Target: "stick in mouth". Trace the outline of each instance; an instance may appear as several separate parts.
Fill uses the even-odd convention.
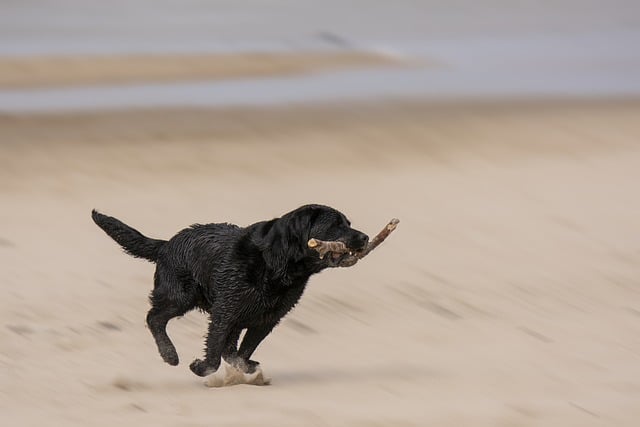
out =
[[[308,247],[317,251],[321,259],[325,257],[327,253],[338,254],[350,254],[341,259],[336,266],[341,267],[349,267],[354,265],[382,243],[397,226],[400,220],[394,218],[372,239],[362,251],[352,253],[343,242],[337,241],[324,241],[313,238],[308,241]]]

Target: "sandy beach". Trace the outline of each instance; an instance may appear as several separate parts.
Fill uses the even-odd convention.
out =
[[[0,423],[15,426],[55,425],[260,426],[635,426],[640,415],[640,196],[640,102],[631,100],[581,102],[543,101],[433,105],[419,102],[356,103],[262,109],[173,109],[49,115],[5,115],[0,117],[0,257],[3,274],[0,308]],[[309,202],[329,204],[345,212],[357,227],[373,234],[393,216],[402,219],[398,230],[373,254],[353,268],[327,271],[313,278],[299,304],[255,353],[273,385],[208,388],[188,370],[188,363],[201,352],[207,319],[195,311],[168,325],[182,362],[177,368],[163,364],[144,322],[154,266],[127,256],[90,221],[92,207],[119,218],[152,237],[167,238],[191,223],[228,221],[243,225],[270,218]]]
[[[145,0],[131,1],[43,0],[0,4],[0,407],[0,425],[6,426],[355,427],[540,427],[637,426],[640,412],[640,19],[638,0],[584,1],[351,1],[265,0],[255,1]],[[155,266],[128,256],[91,221],[91,208],[116,217],[149,236],[166,239],[193,223],[230,222],[242,225],[273,218],[306,203],[324,203],[345,212],[355,227],[372,235],[395,216],[400,226],[377,250],[352,268],[330,270],[313,277],[299,303],[253,355],[272,384],[210,387],[187,368],[201,354],[208,319],[196,311],[170,322],[168,330],[182,362],[176,368],[163,363],[145,321]]]

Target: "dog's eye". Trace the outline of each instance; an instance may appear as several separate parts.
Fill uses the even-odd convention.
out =
[[[348,225],[348,221],[346,222],[342,219],[338,219],[334,222],[334,226],[340,228],[346,226],[344,225]]]

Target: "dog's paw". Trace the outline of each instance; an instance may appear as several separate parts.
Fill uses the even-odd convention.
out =
[[[260,365],[260,363],[256,361],[252,360],[245,360],[246,368],[244,371],[246,373],[251,374],[255,373],[258,368]]]
[[[204,377],[216,372],[219,366],[213,366],[209,364],[205,361],[200,359],[196,359],[190,364],[190,368],[193,373],[199,376]]]
[[[162,357],[165,362],[172,366],[177,366],[179,363],[179,358],[175,348],[165,348],[160,351],[161,358]]]
[[[250,360],[246,360],[240,357],[236,356],[237,357],[229,357],[225,359],[227,363],[236,369],[242,372],[247,374],[251,374],[255,373],[260,364],[256,361]]]

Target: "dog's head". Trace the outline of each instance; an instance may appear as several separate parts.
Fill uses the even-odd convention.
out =
[[[323,206],[320,206],[313,217],[310,226],[309,238],[319,239],[325,241],[335,241],[342,242],[350,252],[358,252],[363,250],[366,246],[369,240],[368,236],[360,231],[351,227],[351,223],[344,214],[334,209]],[[324,263],[331,267],[338,265],[343,258],[349,255],[348,253],[335,253],[330,252],[323,257]],[[314,251],[312,257],[318,257],[318,253]],[[308,238],[305,243],[308,247]],[[316,210],[315,206],[312,210]]]
[[[317,272],[324,268],[337,266],[342,259],[349,254],[337,254],[329,253],[321,259],[316,251],[309,248],[307,242],[312,238],[328,241],[342,241],[349,250],[355,252],[363,250],[366,246],[369,239],[367,235],[351,227],[351,223],[344,214],[330,207],[321,205],[305,205],[274,220],[269,233],[269,247],[265,249],[274,265],[284,271],[288,265],[304,263],[311,269],[310,273]]]

